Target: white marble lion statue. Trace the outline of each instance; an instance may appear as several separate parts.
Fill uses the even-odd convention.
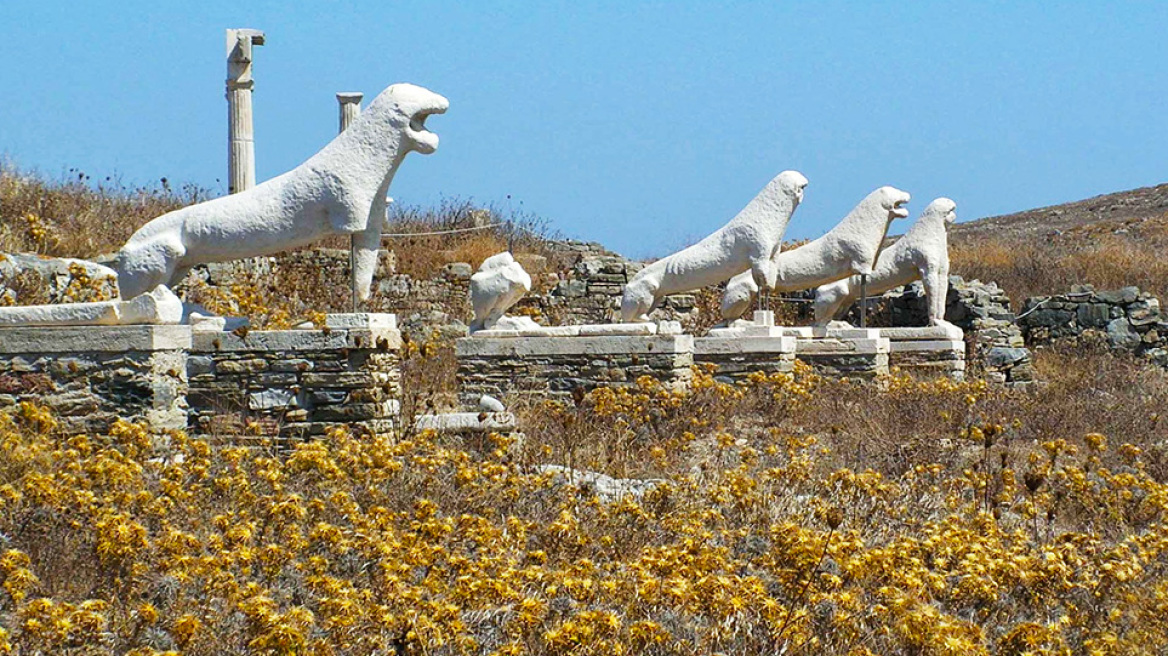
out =
[[[108,263],[117,273],[123,298],[134,297],[161,284],[170,285],[182,279],[190,268],[198,264],[269,255],[315,242],[329,235],[354,235],[356,251],[355,270],[359,300],[368,299],[385,220],[387,191],[398,167],[408,152],[433,153],[438,145],[439,137],[424,127],[428,115],[445,113],[449,103],[444,97],[412,84],[395,84],[379,94],[348,128],[299,167],[246,191],[186,207],[155,218],[137,230]]]
[[[892,245],[880,252],[877,263],[867,281],[867,294],[878,295],[900,286],[922,280],[928,304],[929,325],[951,327],[944,317],[948,287],[949,266],[947,230],[957,219],[955,202],[947,198],[937,198],[929,204],[913,226]],[[858,274],[817,288],[815,302],[815,324],[826,325],[844,312],[859,298],[861,281]]]
[[[666,296],[720,283],[741,272],[761,285],[774,278],[770,271],[774,254],[781,245],[783,235],[792,215],[802,200],[808,180],[797,171],[785,171],[776,177],[740,212],[726,225],[697,243],[651,264],[638,272],[625,288],[621,304],[621,317],[623,322],[648,321],[648,315]]]
[[[773,291],[786,292],[812,288],[856,274],[872,274],[878,253],[891,221],[909,215],[904,205],[911,199],[908,193],[886,185],[871,193],[838,224],[823,236],[795,249],[776,253],[769,269],[770,278],[766,287]],[[749,309],[753,296],[759,292],[760,286],[753,276],[743,273],[730,280],[724,293],[721,307],[724,321],[731,322],[741,317]]]

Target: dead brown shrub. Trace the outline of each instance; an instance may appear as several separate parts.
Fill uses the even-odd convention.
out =
[[[1008,239],[953,240],[951,247],[952,272],[968,278],[996,282],[1018,303],[1031,296],[1048,295],[1064,292],[1077,284],[1092,284],[1098,289],[1115,289],[1129,285],[1135,285],[1162,298],[1168,293],[1168,262],[1162,257],[1163,249],[1168,243],[1168,217],[1144,220],[1137,225],[1094,224],[1046,236],[1012,237]]]
[[[116,251],[136,229],[151,219],[183,206],[205,200],[210,196],[207,190],[188,184],[175,191],[164,177],[157,187],[129,187],[111,175],[95,183],[88,174],[71,168],[67,176],[55,181],[0,163],[0,252],[32,252],[50,256],[89,258]]]

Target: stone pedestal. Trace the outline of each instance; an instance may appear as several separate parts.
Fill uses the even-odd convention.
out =
[[[930,327],[897,327],[880,329],[880,334],[890,340],[889,365],[908,372],[926,375],[943,375],[959,381],[965,379],[966,351],[963,333],[959,328],[953,327],[932,326]]]
[[[759,311],[754,313],[754,321],[738,321],[729,327],[712,329],[694,348],[698,362],[711,362],[721,367],[719,360],[724,358],[724,353],[735,353],[736,361],[729,365],[726,375],[735,376],[730,370],[742,364],[746,369],[736,375],[740,377],[749,373],[751,364],[764,371],[784,371],[790,368],[789,346],[793,341],[793,356],[809,364],[820,374],[834,377],[871,378],[888,373],[890,342],[877,329],[818,327],[791,327],[775,326],[773,311]]]
[[[692,336],[678,334],[680,327],[672,324],[662,331],[652,324],[614,324],[599,326],[581,326],[565,332],[552,327],[549,334],[520,335],[518,331],[481,331],[456,343],[461,401],[472,405],[483,393],[498,397],[520,394],[569,399],[576,388],[589,390],[599,386],[617,386],[633,384],[641,376],[650,376],[671,386],[686,386],[692,377],[694,340]],[[504,336],[483,335],[492,332],[517,334]]]
[[[715,329],[709,337],[696,338],[694,344],[694,359],[699,364],[711,364],[715,366],[714,375],[737,382],[754,372],[775,373],[786,373],[793,370],[798,338],[784,334],[783,328],[772,326],[757,326],[747,330],[718,334],[723,329]]]
[[[356,430],[382,432],[394,427],[400,408],[400,356],[401,338],[394,315],[357,313],[329,315],[323,329],[272,331],[195,332],[188,365],[190,383],[191,431],[203,433],[237,433],[249,423],[263,434],[287,437],[301,437],[323,434],[332,426],[344,425]]]
[[[191,332],[188,326],[145,326],[0,327],[0,407],[10,406],[22,401],[31,401],[51,407],[67,433],[104,432],[118,418],[134,421],[144,421],[155,431],[186,428],[187,352],[191,344]]]

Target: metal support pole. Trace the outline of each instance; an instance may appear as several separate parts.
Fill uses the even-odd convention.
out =
[[[866,312],[867,290],[867,274],[860,274],[860,328],[866,328]]]
[[[339,132],[343,132],[359,115],[361,110],[361,102],[363,98],[363,93],[357,92],[340,92],[336,94],[339,105]],[[353,313],[357,313],[359,309],[356,272],[356,236],[352,235],[350,241],[350,251],[349,255],[350,275],[351,309]],[[375,220],[375,217],[370,217],[370,220]]]
[[[249,189],[255,185],[255,164],[252,97],[254,82],[252,75],[252,47],[264,45],[265,39],[264,32],[252,29],[226,29],[227,72],[226,93],[228,104],[229,157],[228,168],[229,193],[235,193]]]

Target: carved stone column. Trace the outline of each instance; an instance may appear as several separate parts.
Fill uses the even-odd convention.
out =
[[[227,74],[226,93],[228,104],[229,152],[228,170],[229,194],[249,189],[255,185],[255,165],[252,102],[252,91],[254,84],[252,76],[252,47],[264,45],[264,32],[252,29],[226,29]]]
[[[349,125],[354,120],[359,116],[361,109],[361,104],[363,97],[363,93],[359,92],[340,92],[336,94],[339,105],[339,131],[343,132]]]

